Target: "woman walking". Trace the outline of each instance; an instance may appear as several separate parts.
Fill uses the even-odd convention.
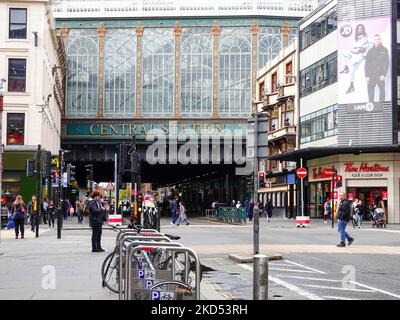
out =
[[[54,229],[54,221],[55,209],[56,209],[54,204],[52,200],[51,200],[47,208],[47,214],[49,226],[50,227],[52,226]]]
[[[26,207],[22,199],[22,195],[18,195],[12,206],[12,210],[14,223],[15,231],[15,239],[18,239],[19,235],[19,232],[21,232],[21,239],[24,239],[24,227],[26,211]]]
[[[187,220],[186,210],[182,201],[179,204],[179,217],[176,224],[178,227],[181,221],[187,222],[186,223],[186,225],[189,225],[189,222]]]
[[[83,214],[85,206],[84,199],[83,200],[82,196],[77,204],[78,223],[81,224],[82,224],[83,220]]]

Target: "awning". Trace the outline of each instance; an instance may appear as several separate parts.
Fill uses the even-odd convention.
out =
[[[400,145],[379,145],[377,146],[334,146],[324,147],[312,147],[291,151],[279,154],[275,154],[268,157],[267,156],[267,160],[294,161],[299,161],[300,159],[307,160],[325,157],[328,156],[342,154],[351,154],[358,155],[362,153],[379,153],[396,152],[400,152]]]

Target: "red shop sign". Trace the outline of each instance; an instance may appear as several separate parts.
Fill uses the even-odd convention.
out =
[[[365,162],[361,163],[361,165],[357,166],[355,166],[353,162],[346,162],[344,163],[345,167],[345,172],[348,173],[353,173],[380,172],[389,172],[389,166],[381,166],[380,164],[374,163],[376,164],[372,164]]]
[[[382,191],[382,200],[388,200],[388,192],[386,191]]]

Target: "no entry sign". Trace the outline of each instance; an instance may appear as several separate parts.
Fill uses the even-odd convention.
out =
[[[302,168],[298,168],[296,172],[298,178],[302,179],[306,177],[307,175],[307,170],[305,168],[301,167]]]

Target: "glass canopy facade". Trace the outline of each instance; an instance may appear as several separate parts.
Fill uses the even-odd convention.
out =
[[[67,44],[68,64],[66,118],[85,118],[98,117],[114,119],[132,119],[138,116],[145,118],[247,118],[251,111],[251,99],[255,93],[254,68],[259,69],[276,56],[283,46],[293,40],[296,33],[296,28],[289,28],[289,33],[284,35],[280,26],[258,26],[254,29],[253,21],[248,21],[248,26],[222,26],[215,29],[215,25],[205,25],[158,27],[120,27],[115,24],[110,26],[101,25],[104,31],[99,32],[99,26],[68,27]]]

